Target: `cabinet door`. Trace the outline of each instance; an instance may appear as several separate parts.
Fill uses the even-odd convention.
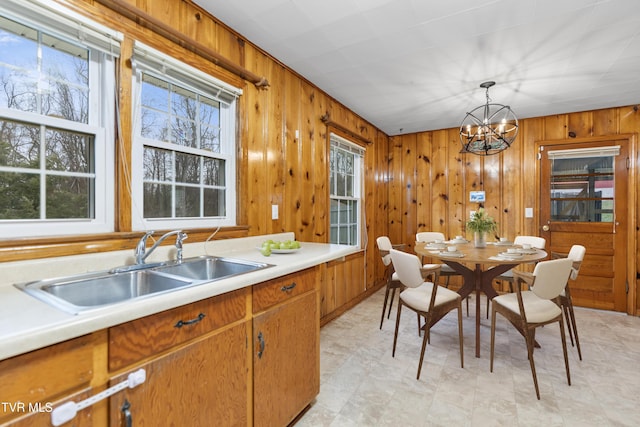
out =
[[[317,292],[312,291],[296,299],[291,300],[258,315],[254,319],[254,427],[264,426],[273,427],[288,425],[315,397],[319,391],[319,320]]]
[[[128,389],[112,397],[110,404],[110,423],[113,427],[126,425],[122,408],[127,400],[133,426],[187,426],[191,427],[230,426],[247,426],[248,409],[247,402],[249,375],[249,357],[247,347],[247,328],[249,324],[247,321],[188,345],[135,368],[143,367],[146,371],[146,382],[133,389]],[[126,379],[129,372],[112,379],[112,386]]]

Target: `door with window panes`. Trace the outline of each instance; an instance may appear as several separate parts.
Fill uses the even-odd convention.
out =
[[[540,235],[546,238],[548,252],[567,253],[573,244],[585,245],[586,254],[577,280],[570,282],[573,305],[626,312],[626,296],[628,240],[627,202],[628,194],[628,139],[616,140],[602,140],[582,143],[560,144],[543,143],[539,145],[540,169]]]

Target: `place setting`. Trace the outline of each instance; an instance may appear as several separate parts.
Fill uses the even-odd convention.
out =
[[[456,246],[447,246],[445,251],[441,251],[437,253],[443,257],[451,257],[460,258],[464,257],[464,253],[458,250]]]

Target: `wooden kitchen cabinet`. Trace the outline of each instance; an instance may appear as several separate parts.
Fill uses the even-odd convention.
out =
[[[123,406],[127,403],[133,426],[183,426],[187,427],[234,426],[248,426],[248,393],[247,388],[250,380],[248,372],[247,328],[250,322],[246,321],[204,338],[163,356],[137,366],[146,369],[146,382],[134,388],[124,390],[111,398],[110,413],[110,426],[127,426]],[[111,386],[124,381],[129,372],[113,378]]]
[[[104,334],[97,333],[77,338],[35,351],[0,361],[0,403],[0,426],[25,426],[50,425],[52,409],[69,400],[80,401],[92,395],[92,382],[94,378],[95,362],[94,351],[106,340]],[[93,426],[92,412],[93,406],[80,410],[70,425],[77,426]]]
[[[319,391],[320,374],[319,361],[319,266],[144,317],[0,362],[0,398],[2,402],[31,402],[33,408],[42,408],[41,412],[11,412],[6,407],[0,414],[0,426],[51,426],[50,410],[70,400],[78,403],[127,380],[129,374],[144,368],[147,380],[132,388],[126,388],[81,410],[64,427],[76,426],[87,427],[125,426],[129,415],[133,426],[149,426],[172,425],[189,427],[210,426],[253,426],[284,427],[293,421],[313,400]]]
[[[312,268],[254,286],[253,299],[254,314],[253,325],[253,358],[254,362],[253,395],[253,425],[257,427],[266,426],[271,427],[286,426],[311,403],[319,391],[319,305],[316,268]]]
[[[247,299],[251,291],[247,288],[225,294],[126,323],[110,329],[109,348],[109,369],[128,368],[122,373],[114,376],[110,382],[110,387],[126,380],[130,373],[141,368],[146,370],[146,382],[132,389],[127,389],[110,398],[110,426],[125,426],[128,413],[134,426],[182,425],[191,427],[206,426],[248,426],[248,387],[250,380],[248,342],[250,317],[246,315]],[[123,410],[125,404],[128,412]]]

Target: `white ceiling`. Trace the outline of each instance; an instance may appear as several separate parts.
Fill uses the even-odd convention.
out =
[[[485,103],[485,91],[478,86],[491,79],[497,83],[490,91],[491,101],[510,106],[519,118],[523,118],[636,104],[640,103],[640,0],[224,0],[193,0],[199,5],[243,36],[389,135],[394,135],[459,126],[467,111]]]

